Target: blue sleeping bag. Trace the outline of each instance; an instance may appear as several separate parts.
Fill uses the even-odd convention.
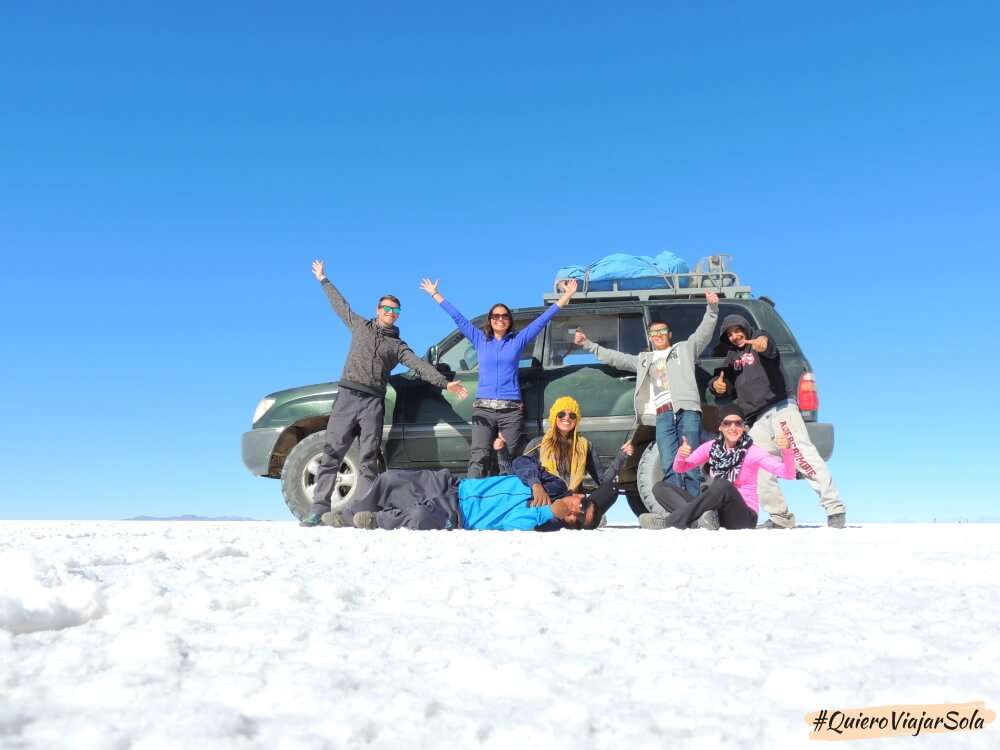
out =
[[[606,256],[588,266],[572,265],[560,268],[556,275],[556,281],[572,278],[578,279],[581,283],[580,290],[603,291],[612,291],[614,282],[618,282],[617,289],[623,290],[670,288],[674,282],[670,279],[664,278],[664,274],[689,273],[689,267],[686,261],[668,250],[653,256],[633,255],[622,253],[617,253]],[[689,279],[680,279],[680,287],[689,286]]]

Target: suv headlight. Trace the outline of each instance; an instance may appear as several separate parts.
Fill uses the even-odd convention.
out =
[[[266,397],[259,402],[255,410],[252,420],[252,424],[256,424],[273,405],[276,400],[272,397]]]

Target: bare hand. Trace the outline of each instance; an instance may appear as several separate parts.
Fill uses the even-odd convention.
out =
[[[768,340],[766,336],[759,336],[756,338],[751,340],[750,343],[753,350],[759,353],[763,352],[767,349],[768,345]]]
[[[622,445],[621,450],[624,453],[628,456],[634,456],[634,446],[631,442],[627,442]]]
[[[464,385],[459,381],[452,381],[447,384],[446,389],[453,394],[458,396],[458,400],[463,400],[468,396],[468,392]]]
[[[498,451],[498,452],[504,449],[506,445],[506,443],[502,435],[498,435],[496,439],[494,440],[493,445],[494,450]]]
[[[553,502],[540,483],[532,484],[532,500],[529,505],[529,507],[538,507],[551,505]]]
[[[788,439],[784,434],[779,434],[775,439],[775,443],[778,448],[783,451],[790,448],[790,443]]]
[[[324,271],[324,261],[317,259],[312,262],[312,273],[319,282],[327,278]]]
[[[717,305],[719,302],[719,295],[714,292],[708,291],[705,295],[708,305]]]
[[[578,346],[583,346],[588,342],[588,338],[582,329],[578,328],[575,333],[574,338],[574,343]]]
[[[572,522],[579,518],[582,508],[582,495],[570,495],[559,499],[552,503],[552,510],[555,517],[564,522]]]
[[[424,278],[420,283],[420,288],[432,297],[438,293],[439,280],[432,281],[428,278]]]
[[[682,442],[680,448],[679,446],[678,452],[682,458],[687,459],[691,455],[692,451],[692,447],[688,442],[686,437],[682,437]]]
[[[565,306],[578,288],[578,283],[576,279],[570,279],[570,280],[562,282],[563,293],[559,300],[555,303],[561,307]]]
[[[725,373],[724,371],[719,373],[719,377],[712,382],[712,387],[714,392],[719,395],[725,394],[728,389],[728,387],[724,380]]]

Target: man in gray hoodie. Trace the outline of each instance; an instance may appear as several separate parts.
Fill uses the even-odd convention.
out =
[[[375,319],[366,319],[356,314],[325,274],[323,260],[313,260],[312,272],[321,285],[333,309],[351,332],[351,343],[339,385],[339,391],[328,421],[323,457],[316,473],[311,513],[300,525],[313,526],[322,525],[322,514],[331,511],[331,499],[342,460],[357,434],[360,451],[359,469],[360,479],[356,491],[360,497],[377,476],[377,463],[381,445],[384,417],[384,400],[389,373],[398,363],[414,369],[422,379],[463,399],[467,396],[467,389],[458,381],[450,382],[433,367],[417,356],[399,336],[399,329],[395,324],[401,311],[398,297],[384,294],[377,305]]]
[[[695,376],[695,366],[698,356],[711,341],[718,316],[718,294],[709,291],[705,294],[707,306],[703,319],[689,339],[673,344],[669,324],[659,321],[650,322],[647,332],[652,350],[633,355],[605,348],[589,340],[581,329],[577,329],[575,343],[596,356],[601,361],[619,369],[637,372],[634,402],[637,419],[642,424],[655,425],[657,445],[665,480],[697,497],[700,491],[700,480],[697,469],[678,476],[673,469],[674,456],[684,437],[692,447],[700,444],[701,413],[701,399]]]

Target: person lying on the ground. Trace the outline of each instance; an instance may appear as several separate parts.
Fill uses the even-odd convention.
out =
[[[549,427],[544,435],[532,439],[524,449],[523,455],[536,457],[548,472],[561,478],[574,493],[581,490],[585,475],[589,474],[597,487],[604,482],[600,461],[593,443],[579,433],[578,427],[582,419],[580,404],[569,395],[555,399],[549,413]],[[497,454],[500,474],[512,474],[512,456],[501,433],[493,443]]]
[[[553,530],[558,528],[595,529],[618,496],[617,475],[612,475],[611,479],[589,495],[570,493],[564,482],[546,471],[532,457],[520,457],[513,462],[514,475],[458,480],[447,470],[391,470],[379,475],[366,494],[343,510],[326,514],[323,522],[335,527],[352,526],[371,529],[408,528],[418,530],[449,529],[492,530]],[[615,463],[620,467],[629,453],[623,449]]]
[[[775,441],[782,454],[782,461],[755,444],[748,434],[742,410],[733,403],[720,409],[719,438],[704,443],[694,450],[684,439],[675,458],[675,471],[684,472],[708,463],[708,473],[713,479],[709,487],[697,498],[665,481],[654,486],[653,495],[668,515],[651,513],[640,516],[640,525],[644,528],[689,528],[693,523],[703,528],[751,529],[756,527],[759,504],[757,491],[759,470],[763,470],[783,479],[795,479],[794,457],[785,436],[777,436]]]

